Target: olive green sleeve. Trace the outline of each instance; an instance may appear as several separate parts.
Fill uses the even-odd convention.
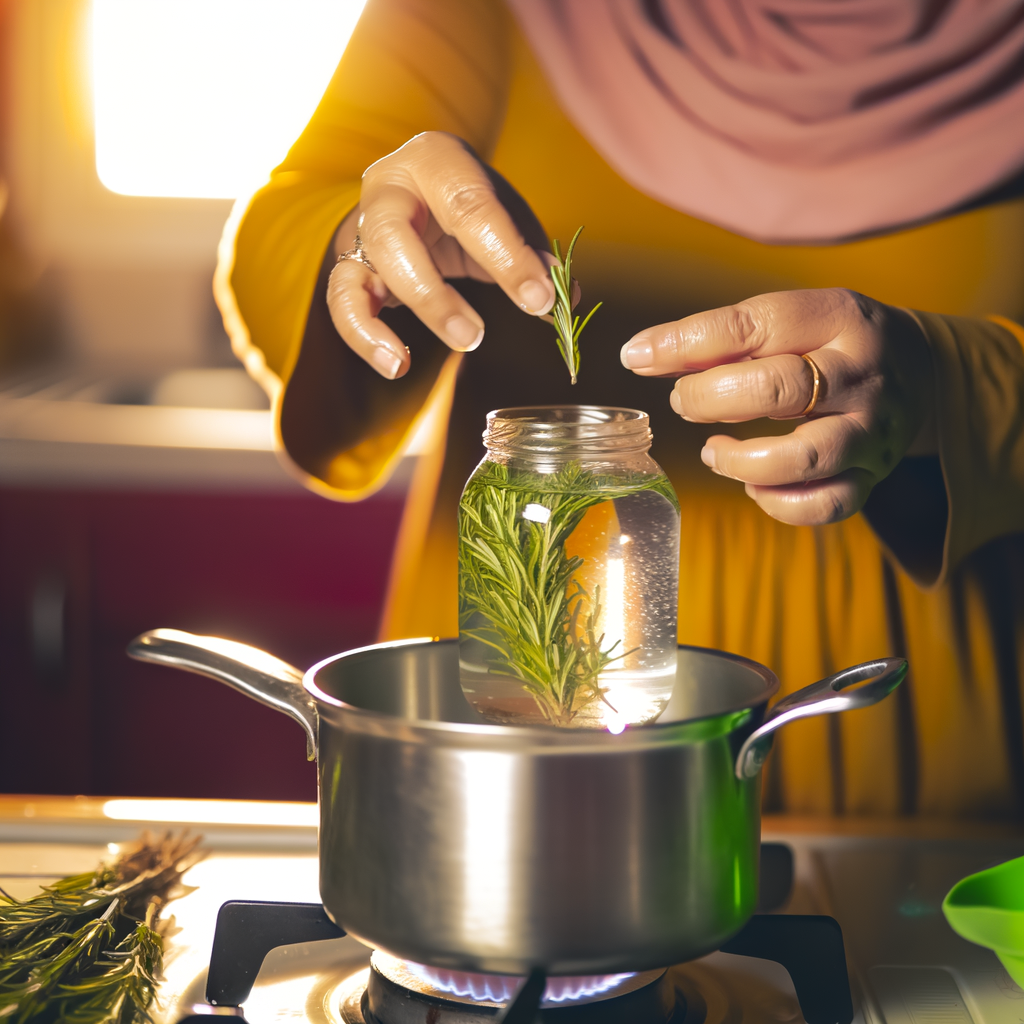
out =
[[[358,500],[384,481],[435,388],[450,352],[439,343],[424,339],[413,350],[413,370],[399,382],[384,381],[348,350],[325,315],[325,256],[338,225],[357,203],[364,169],[423,131],[444,131],[459,135],[487,159],[502,126],[510,71],[508,17],[502,4],[475,0],[369,0],[335,73],[313,117],[269,182],[247,201],[240,201],[224,232],[215,282],[215,293],[236,353],[272,396],[279,448],[286,466],[316,490],[342,500]]]

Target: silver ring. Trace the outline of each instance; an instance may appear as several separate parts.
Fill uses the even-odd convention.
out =
[[[357,231],[352,248],[341,254],[337,258],[336,265],[345,260],[353,260],[360,263],[368,269],[374,274],[378,273],[366,253],[359,232]]]

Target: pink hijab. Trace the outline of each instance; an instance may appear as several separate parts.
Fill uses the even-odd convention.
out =
[[[1007,181],[1024,169],[1024,0],[508,0],[565,112],[607,162],[631,185],[669,206],[752,238],[772,242],[827,242],[885,230],[936,217]]]

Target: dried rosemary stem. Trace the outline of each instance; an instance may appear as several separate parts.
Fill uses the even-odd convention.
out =
[[[145,832],[139,842],[124,848],[115,861],[89,873],[65,878],[23,902],[0,890],[0,1020],[7,1024],[101,1024],[108,1021],[126,1024],[152,1020],[149,1015],[161,969],[164,946],[158,918],[167,902],[193,890],[181,885],[181,877],[202,855],[197,849],[201,837],[174,836],[170,832],[156,838]]]

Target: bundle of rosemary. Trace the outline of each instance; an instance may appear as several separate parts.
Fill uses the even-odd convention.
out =
[[[149,1013],[162,965],[163,945],[159,922],[161,911],[169,901],[192,890],[180,885],[183,874],[203,856],[197,849],[201,837],[165,834],[156,838],[145,832],[139,842],[125,847],[112,863],[100,866],[95,872],[65,878],[23,902],[0,890],[0,1019],[6,1024],[65,1022],[72,1024],[132,1023],[151,1020]]]
[[[607,476],[582,468],[578,462],[568,462],[556,472],[543,474],[486,460],[468,481],[460,502],[459,531],[459,599],[460,637],[474,639],[490,649],[489,673],[518,680],[549,724],[570,727],[580,713],[606,697],[598,681],[603,670],[631,652],[620,650],[620,638],[608,643],[595,632],[602,612],[599,586],[589,595],[576,577],[585,559],[567,554],[566,543],[591,507],[648,490],[661,494],[678,510],[674,491],[665,474],[636,473]],[[542,522],[528,514],[530,505],[547,513]]]

